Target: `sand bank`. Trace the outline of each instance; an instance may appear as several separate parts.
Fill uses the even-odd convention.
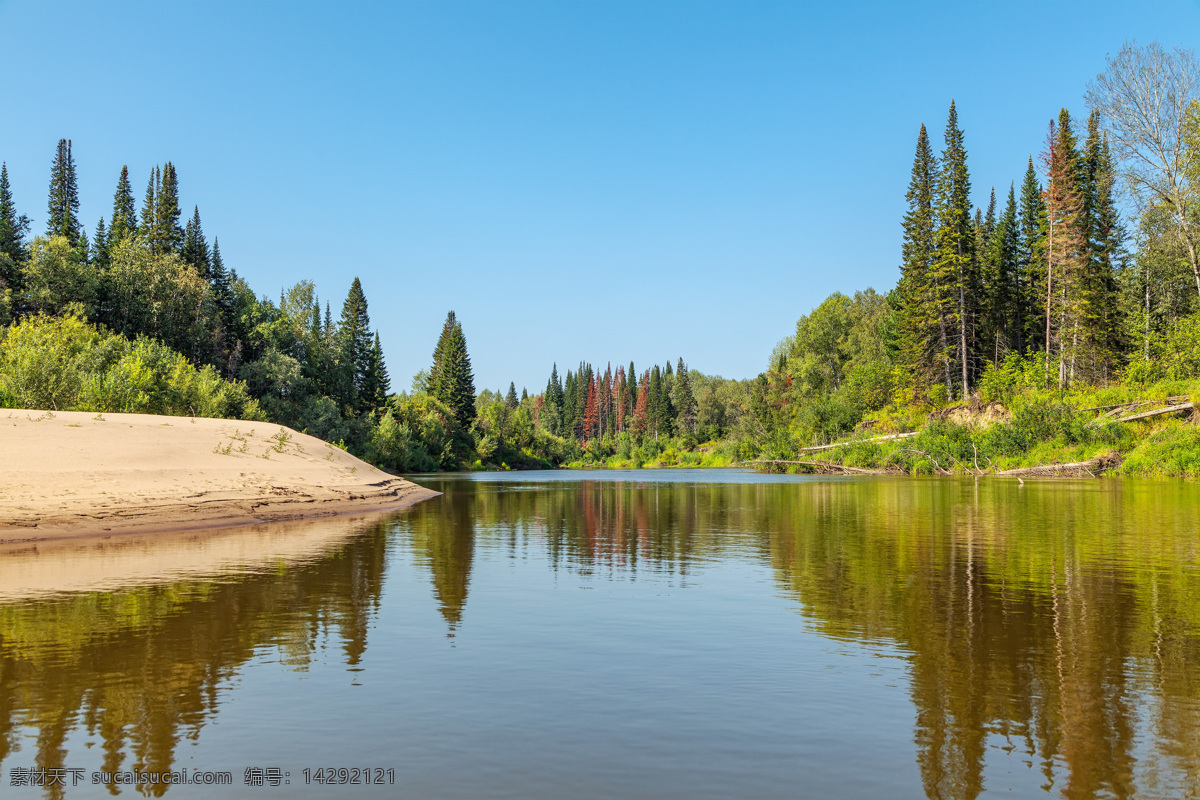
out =
[[[384,472],[323,441],[270,423],[150,415],[0,410],[0,545],[78,537],[185,530],[324,515],[400,508],[439,494]]]

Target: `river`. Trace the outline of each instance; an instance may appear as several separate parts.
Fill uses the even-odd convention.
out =
[[[760,475],[731,469],[423,475],[417,481],[446,494],[389,517],[337,518],[188,535],[26,547],[0,554],[0,767],[4,797],[175,797],[650,798],[749,798],[1200,797],[1200,487],[1182,482],[847,478]],[[220,785],[151,783],[157,773]]]

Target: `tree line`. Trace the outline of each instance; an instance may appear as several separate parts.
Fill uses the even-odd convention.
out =
[[[40,317],[72,315],[131,340],[146,337],[183,355],[195,367],[209,367],[227,381],[243,383],[268,418],[337,441],[367,442],[371,427],[369,416],[385,405],[391,386],[378,334],[372,331],[364,289],[355,277],[335,321],[328,301],[323,308],[314,286],[306,280],[281,293],[278,302],[256,295],[236,271],[225,266],[217,237],[208,243],[197,204],[186,222],[182,220],[179,175],[171,161],[152,168],[139,212],[126,165],[121,168],[108,221],[102,216],[89,235],[80,218],[77,172],[70,139],[59,142],[51,165],[45,230],[30,240],[31,219],[16,209],[6,163],[0,165],[0,324],[15,325]]]

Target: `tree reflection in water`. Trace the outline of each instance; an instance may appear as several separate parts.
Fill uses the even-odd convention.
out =
[[[434,599],[451,638],[470,624],[467,604],[472,572],[483,559],[514,557],[544,560],[549,567],[621,582],[647,570],[681,578],[735,559],[769,565],[779,585],[819,634],[841,640],[894,642],[908,657],[916,757],[929,798],[974,798],[982,792],[990,753],[1023,752],[1048,792],[1066,797],[1183,795],[1200,785],[1200,555],[1194,525],[1198,503],[1188,485],[1119,482],[1010,484],[996,481],[845,480],[792,483],[646,483],[611,480],[492,483],[447,479],[437,486],[446,496],[363,530],[314,559],[281,563],[271,570],[218,579],[201,579],[0,604],[0,764],[11,754],[22,729],[36,731],[38,767],[63,766],[67,734],[81,725],[102,742],[105,769],[169,770],[183,737],[195,738],[219,705],[219,688],[266,647],[295,669],[304,670],[317,651],[338,643],[348,667],[364,659],[371,619],[378,612],[390,546],[407,549],[431,582]]]

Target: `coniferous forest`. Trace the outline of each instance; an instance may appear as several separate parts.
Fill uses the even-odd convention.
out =
[[[339,306],[302,280],[276,298],[256,294],[203,229],[199,207],[181,202],[181,177],[170,162],[152,167],[139,205],[127,165],[117,170],[111,209],[89,230],[82,220],[71,140],[60,140],[51,160],[45,229],[35,230],[12,194],[6,164],[0,174],[0,407],[221,416],[274,421],[334,442],[386,469],[398,471],[579,465],[723,465],[759,459],[797,460],[804,451],[844,441],[821,456],[842,465],[923,473],[1072,460],[1116,451],[1128,474],[1200,474],[1200,435],[1182,418],[1156,419],[1138,426],[1095,424],[1096,411],[1200,393],[1200,68],[1190,51],[1125,45],[1086,89],[1086,113],[1044,109],[1045,135],[1014,168],[1008,186],[972,187],[968,140],[951,99],[943,126],[919,125],[900,229],[895,288],[834,294],[800,318],[755,379],[732,380],[704,374],[677,355],[649,367],[620,360],[549,367],[546,386],[476,390],[463,324],[450,311],[428,368],[396,392],[371,323],[364,288],[356,277]],[[898,443],[869,440],[907,431],[917,435]]]

